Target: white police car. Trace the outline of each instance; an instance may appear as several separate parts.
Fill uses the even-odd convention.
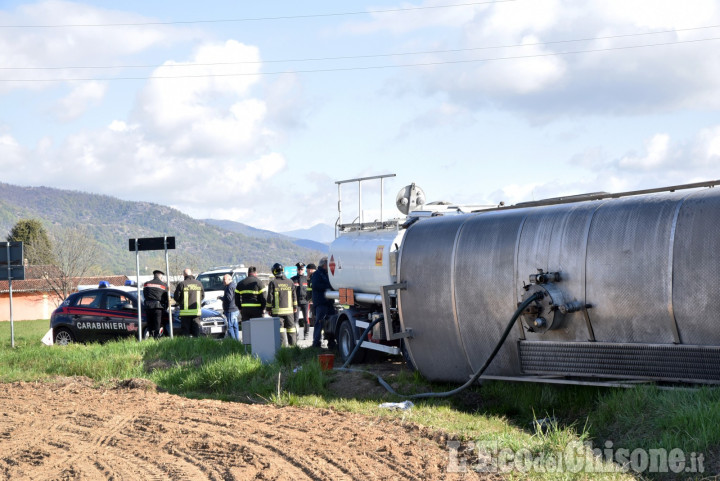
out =
[[[247,276],[247,269],[243,264],[226,266],[214,267],[199,274],[196,278],[202,285],[205,295],[203,302],[203,306],[217,311],[222,312],[222,302],[217,298],[223,296],[225,287],[223,279],[226,274],[231,275],[234,283],[238,283]]]

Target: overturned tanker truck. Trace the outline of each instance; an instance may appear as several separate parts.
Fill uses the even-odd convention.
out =
[[[363,222],[362,182],[379,178],[382,207],[382,181],[389,175],[337,181],[339,198],[343,183],[358,183],[359,218],[343,225],[340,201],[336,240],[330,245],[328,274],[334,290],[327,294],[344,306],[325,328],[337,338],[340,357],[345,361],[359,343],[353,363],[370,350],[402,355],[430,381],[465,382],[491,359],[481,378],[558,383],[612,383],[618,379],[720,384],[720,189],[713,188],[717,181],[614,194],[596,193],[507,206],[465,208],[444,203],[425,204],[423,191],[413,184],[399,191],[396,203],[406,218],[383,221]]]

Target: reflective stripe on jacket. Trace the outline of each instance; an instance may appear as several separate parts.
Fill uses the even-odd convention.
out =
[[[273,315],[289,315],[293,313],[297,306],[297,299],[293,282],[285,278],[275,278],[270,281],[268,288],[267,304],[271,307]]]
[[[250,275],[239,282],[236,287],[235,292],[235,303],[240,308],[259,307],[264,310],[266,303],[266,298],[267,288],[260,279],[253,275]]]
[[[201,304],[204,297],[204,291],[201,283],[192,276],[190,276],[182,282],[178,284],[173,297],[180,306],[179,315],[182,316],[194,316],[196,317],[201,315]]]

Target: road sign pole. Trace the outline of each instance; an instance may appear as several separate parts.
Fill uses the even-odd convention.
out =
[[[14,322],[13,318],[12,295],[12,281],[13,280],[9,279],[9,295],[10,315],[11,337],[11,347],[15,348],[14,337]]]
[[[138,307],[137,305],[138,319],[138,340],[142,342],[142,323],[141,312],[142,306],[140,284],[140,278],[139,280],[140,273],[139,254],[138,245],[139,247],[138,239],[135,239],[136,266],[136,275],[137,295],[137,299]]]
[[[166,273],[167,282],[168,288],[168,306],[169,326],[170,338],[172,339],[174,335],[173,331],[173,327],[172,306],[170,302],[170,276],[169,265],[168,248],[168,244],[167,235],[164,238],[165,251]]]
[[[165,250],[166,267],[168,282],[168,292],[170,275],[169,270],[168,249],[175,249],[175,236],[165,236],[163,237],[129,239],[129,251],[135,251],[136,255],[137,288],[138,308],[138,339],[142,340],[142,332],[141,301],[140,274],[139,251],[154,250]],[[168,308],[170,317],[169,321],[171,337],[173,336],[172,325],[172,308]]]
[[[13,313],[12,290],[12,272],[10,252],[10,241],[6,245],[8,268],[9,295],[10,322],[11,330],[11,347],[14,348],[15,347],[14,338],[14,326]]]

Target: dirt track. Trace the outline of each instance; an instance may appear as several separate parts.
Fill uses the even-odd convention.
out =
[[[169,480],[324,479],[332,480],[415,479],[478,479],[475,474],[447,473],[448,456],[444,438],[415,425],[320,409],[250,405],[209,400],[193,400],[155,391],[153,386],[141,380],[110,388],[93,388],[90,379],[68,378],[55,383],[0,383],[0,479],[146,479]]]

